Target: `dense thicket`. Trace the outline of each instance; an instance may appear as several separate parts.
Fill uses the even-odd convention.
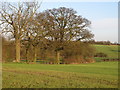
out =
[[[89,44],[86,44],[82,42],[78,42],[72,41],[67,45],[64,45],[63,50],[60,51],[60,62],[61,64],[66,63],[64,64],[74,63],[72,64],[77,63],[85,63],[94,62],[93,55],[94,57],[94,47]],[[35,61],[42,63],[56,64],[57,63],[56,56],[56,52],[54,47],[52,46],[47,46],[47,47],[44,45],[39,44],[37,48],[37,54],[36,58],[37,60]],[[14,41],[9,41],[4,38],[3,37],[2,46],[2,58],[3,62],[13,62],[11,61],[15,60],[15,45]],[[33,49],[34,48],[31,44],[30,46],[27,53],[26,52],[26,46],[22,45],[21,48],[21,61],[24,62],[34,62],[34,53],[35,53]]]

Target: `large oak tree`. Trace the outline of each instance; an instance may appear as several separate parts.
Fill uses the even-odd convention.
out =
[[[47,36],[46,38],[52,41],[52,43],[51,43],[54,47],[57,54],[57,62],[59,65],[60,61],[60,50],[63,50],[64,45],[70,44],[68,43],[71,41],[77,41],[90,40],[93,36],[93,34],[89,31],[89,27],[91,23],[90,21],[85,18],[81,17],[83,16],[77,15],[77,12],[70,8],[61,7],[57,9],[55,8],[53,9],[49,9],[43,12],[42,12],[45,25],[44,27],[46,28]]]

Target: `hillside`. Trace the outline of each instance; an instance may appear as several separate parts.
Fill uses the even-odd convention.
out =
[[[99,52],[107,54],[107,57],[105,58],[118,58],[118,53],[120,52],[118,48],[120,47],[120,46],[116,45],[94,45],[94,46],[96,49],[96,53],[101,53]],[[102,58],[96,58],[97,60]]]

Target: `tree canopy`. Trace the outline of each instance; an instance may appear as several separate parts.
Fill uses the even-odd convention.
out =
[[[1,23],[1,27],[4,34],[4,32],[6,33],[11,32],[12,37],[15,39],[16,53],[16,61],[19,62],[21,57],[20,54],[22,52],[26,52],[25,55],[26,55],[26,59],[29,60],[28,56],[29,57],[33,56],[32,61],[36,62],[37,58],[38,57],[42,57],[43,53],[47,55],[43,57],[48,57],[48,56],[52,57],[56,57],[55,60],[57,64],[59,64],[61,58],[64,59],[68,58],[68,56],[72,58],[75,57],[81,57],[84,59],[86,59],[86,57],[92,57],[93,55],[89,53],[91,52],[92,54],[91,50],[94,50],[89,45],[85,44],[83,44],[83,41],[88,41],[90,40],[95,36],[91,33],[90,28],[91,22],[87,19],[79,15],[77,15],[77,12],[71,8],[62,7],[58,8],[49,9],[42,12],[37,12],[37,11],[39,7],[38,3],[34,2],[28,3],[30,2],[26,3],[18,3],[18,6],[15,6],[9,3],[4,3],[3,7],[1,9],[0,14],[2,17],[1,19],[0,17]],[[73,47],[73,49],[69,50],[69,49]],[[34,51],[30,53],[30,50]],[[20,47],[24,47],[24,49],[22,48]],[[54,54],[51,56],[49,55]],[[5,6],[8,5],[8,7]],[[25,56],[22,54],[21,54],[21,55]]]

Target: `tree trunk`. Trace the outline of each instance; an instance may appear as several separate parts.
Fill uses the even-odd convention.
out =
[[[26,50],[26,60],[27,64],[29,59],[27,58],[29,57],[28,52],[28,47]]]
[[[57,51],[57,64],[60,64],[60,53],[61,52]]]
[[[20,40],[18,39],[16,39],[16,62],[20,62]]]
[[[37,57],[37,47],[34,47],[34,63],[36,63]]]

